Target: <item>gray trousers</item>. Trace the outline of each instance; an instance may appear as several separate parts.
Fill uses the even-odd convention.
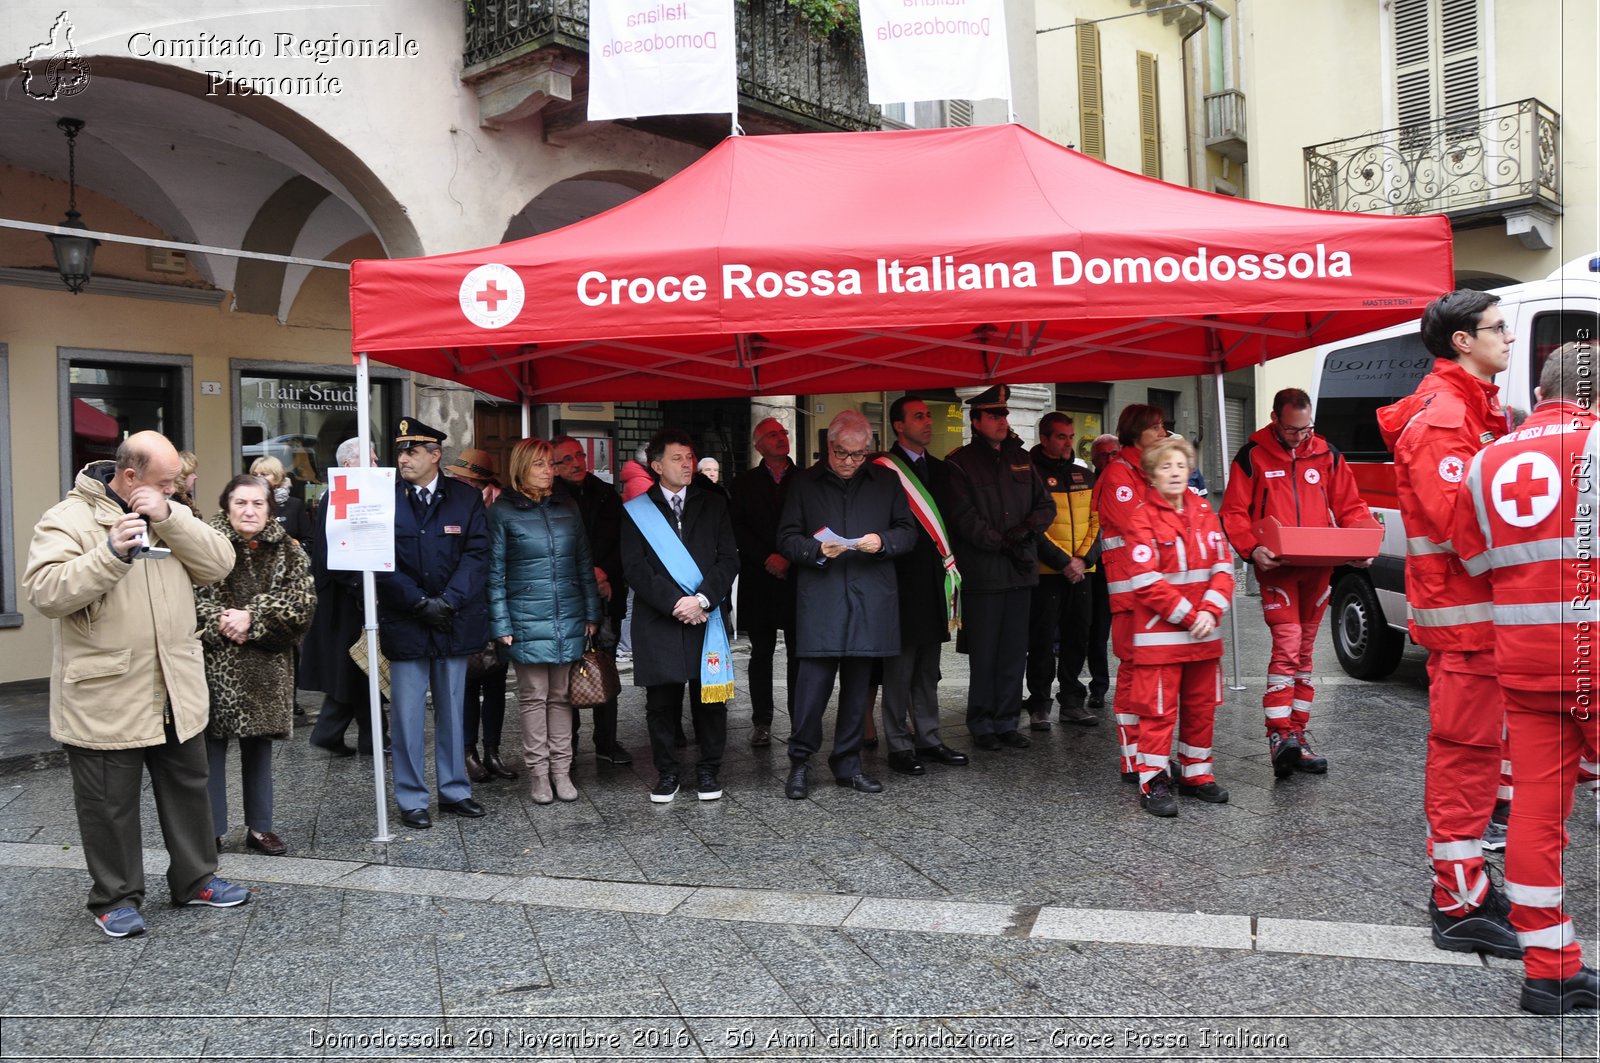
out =
[[[246,827],[259,833],[271,831],[273,822],[272,738],[258,737],[239,737],[244,816]],[[209,765],[208,789],[210,797],[214,830],[219,837],[228,832],[226,761],[229,739],[206,736],[206,743]]]
[[[890,752],[899,752],[936,747],[943,743],[939,735],[939,710],[936,688],[941,677],[940,664],[943,643],[931,642],[906,647],[899,656],[884,659],[881,695],[881,731]],[[907,734],[908,720],[914,738]]]
[[[172,902],[183,903],[195,896],[212,878],[218,865],[207,788],[207,760],[203,733],[179,744],[169,723],[164,745],[106,751],[65,745],[73,784],[74,800],[87,867],[93,882],[86,907],[96,916],[123,906],[141,907],[145,896],[140,801],[143,773],[148,771],[161,830],[170,860],[167,876]]]

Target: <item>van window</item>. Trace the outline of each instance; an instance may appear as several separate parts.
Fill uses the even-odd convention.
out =
[[[1376,411],[1410,394],[1431,369],[1434,359],[1426,350],[1419,334],[1411,333],[1330,351],[1324,361],[1318,392],[1316,422],[1318,432],[1352,461],[1392,461],[1381,435],[1376,418]]]
[[[1527,394],[1532,396],[1548,355],[1565,343],[1576,341],[1587,342],[1592,348],[1596,341],[1596,329],[1600,316],[1593,312],[1564,310],[1539,313],[1535,316],[1532,331],[1533,352],[1529,359],[1530,375]]]

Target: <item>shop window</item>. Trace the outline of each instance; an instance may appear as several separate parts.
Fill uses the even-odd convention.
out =
[[[243,370],[238,377],[238,470],[245,471],[261,456],[277,457],[292,479],[291,492],[311,503],[323,494],[325,470],[335,465],[338,445],[357,434],[357,400],[354,376],[310,375]],[[380,463],[392,460],[388,431],[398,417],[398,382],[391,380],[373,380],[371,435]]]
[[[64,445],[63,491],[70,487],[78,471],[94,461],[113,459],[120,442],[133,433],[149,430],[160,432],[181,450],[189,447],[189,427],[186,422],[189,358],[176,356],[73,351],[63,354],[66,406],[62,413]]]

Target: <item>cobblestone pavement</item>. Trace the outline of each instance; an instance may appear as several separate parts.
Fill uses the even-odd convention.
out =
[[[221,872],[256,889],[244,909],[178,910],[165,906],[161,836],[146,794],[149,934],[115,942],[98,933],[82,906],[86,885],[68,777],[58,755],[34,755],[19,708],[0,742],[0,886],[12,917],[0,925],[0,1058],[878,1059],[882,1058],[1457,1059],[1597,1058],[1600,1034],[1594,1012],[1539,1019],[1516,1009],[1520,964],[1436,951],[1428,940],[1421,767],[1426,727],[1424,672],[1414,653],[1390,681],[1369,685],[1341,676],[1325,635],[1314,734],[1330,773],[1273,780],[1258,709],[1267,647],[1255,599],[1243,600],[1243,692],[1230,692],[1216,731],[1217,773],[1233,800],[1217,807],[1185,800],[1178,820],[1148,817],[1116,774],[1114,728],[1055,727],[1026,750],[976,754],[969,768],[933,767],[917,780],[888,772],[881,749],[866,761],[887,787],[876,797],[820,785],[806,802],[783,797],[784,748],[749,749],[747,700],[732,707],[722,801],[652,805],[642,691],[624,690],[622,736],[637,763],[620,769],[579,753],[577,803],[534,806],[518,782],[479,785],[487,819],[437,818],[431,831],[406,831],[391,812],[392,842],[376,843],[371,759],[333,759],[297,738],[276,748],[277,830],[292,847],[286,858],[246,853],[236,827]],[[1586,942],[1597,927],[1595,809],[1582,796],[1570,825],[1567,904]],[[946,740],[962,750],[966,659],[948,651],[941,690]]]

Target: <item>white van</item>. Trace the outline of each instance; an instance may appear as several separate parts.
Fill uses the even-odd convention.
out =
[[[1312,394],[1317,431],[1344,454],[1373,513],[1386,526],[1382,552],[1370,570],[1336,569],[1329,611],[1337,656],[1346,673],[1365,680],[1387,677],[1399,663],[1407,640],[1404,574],[1405,534],[1397,507],[1393,461],[1377,427],[1376,411],[1411,393],[1433,365],[1414,321],[1317,348],[1317,367]],[[1574,260],[1544,279],[1493,290],[1515,336],[1510,365],[1497,379],[1503,402],[1521,415],[1532,409],[1534,391],[1545,357],[1563,343],[1576,340],[1595,341],[1600,320],[1600,253]]]

